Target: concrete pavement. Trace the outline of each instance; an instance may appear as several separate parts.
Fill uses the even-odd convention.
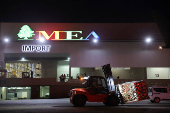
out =
[[[30,113],[43,113],[51,112],[64,113],[103,113],[105,112],[110,113],[117,113],[115,112],[124,113],[151,113],[149,112],[158,113],[160,112],[165,113],[170,113],[170,101],[163,102],[157,103],[152,103],[148,100],[147,100],[131,103],[121,105],[123,104],[118,105],[120,106],[110,107],[106,106],[102,103],[95,103],[97,102],[89,103],[88,101],[84,107],[75,107],[69,102],[69,98],[64,98],[62,99],[42,99],[24,100],[10,100],[0,101],[0,113],[12,113],[10,112],[17,113],[27,112]]]

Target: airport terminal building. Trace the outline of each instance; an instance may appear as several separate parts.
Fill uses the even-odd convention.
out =
[[[164,40],[156,23],[0,23],[0,100],[8,99],[12,100],[21,99],[50,98],[68,97],[68,93],[71,88],[80,87],[80,77],[89,76],[104,76],[101,66],[107,64],[111,64],[112,74],[116,84],[134,80],[145,80],[148,86],[165,86],[170,87],[170,49],[162,49],[161,46],[165,46]],[[61,75],[64,75],[64,81],[61,80]]]

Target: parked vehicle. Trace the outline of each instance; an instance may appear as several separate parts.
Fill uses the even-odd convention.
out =
[[[155,103],[159,103],[161,101],[170,101],[170,88],[164,87],[149,87],[148,89],[150,100],[153,104],[155,101]]]

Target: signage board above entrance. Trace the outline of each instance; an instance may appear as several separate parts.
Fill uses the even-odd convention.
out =
[[[51,47],[51,45],[22,45],[22,52],[49,52]]]
[[[17,34],[19,38],[18,40],[39,40],[40,38],[44,38],[46,40],[89,40],[89,38],[91,35],[95,38],[97,39],[100,37],[93,31],[90,33],[89,34],[86,38],[83,38],[82,34],[84,33],[81,31],[51,31],[49,35],[46,31],[34,31],[27,25],[23,25],[20,30],[18,34]],[[39,32],[38,33],[36,37],[36,38],[37,39],[33,38],[32,39],[33,35],[36,35],[35,32]]]

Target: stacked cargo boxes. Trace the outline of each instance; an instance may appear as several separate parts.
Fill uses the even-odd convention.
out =
[[[118,84],[119,91],[121,95],[122,98],[123,96],[123,101],[126,102],[131,102],[138,101],[146,99],[150,99],[149,98],[145,82],[143,81],[133,81],[131,82],[127,82],[122,84]]]

